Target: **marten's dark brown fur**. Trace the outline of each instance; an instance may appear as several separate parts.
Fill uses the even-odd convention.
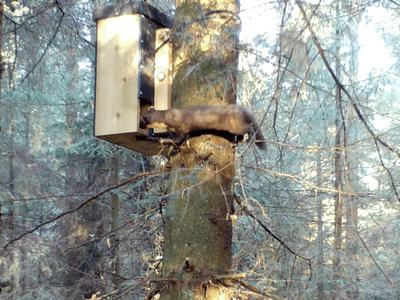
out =
[[[199,105],[197,106],[192,106],[180,109],[174,109],[159,111],[151,109],[141,115],[148,128],[165,128],[179,135],[185,134],[186,135],[192,132],[209,130],[227,132],[236,136],[242,136],[247,133],[251,136],[255,135],[256,139],[255,143],[260,148],[266,150],[266,144],[258,124],[251,113],[243,107],[239,105]]]

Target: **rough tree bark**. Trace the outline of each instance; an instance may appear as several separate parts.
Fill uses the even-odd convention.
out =
[[[162,271],[163,277],[161,289],[161,299],[230,299],[230,292],[214,278],[227,274],[231,267],[232,224],[230,218],[232,211],[232,181],[234,174],[235,153],[229,142],[216,136],[201,136],[191,139],[182,146],[180,153],[170,158],[172,171],[170,189],[174,196],[169,199],[164,213],[165,227],[165,241]],[[199,104],[211,104],[234,103],[236,98],[236,81],[238,54],[237,50],[238,36],[240,27],[238,18],[239,6],[238,1],[234,0],[215,1],[207,0],[188,1],[178,0],[176,4],[176,14],[172,37],[174,45],[174,67],[173,104],[175,108]]]

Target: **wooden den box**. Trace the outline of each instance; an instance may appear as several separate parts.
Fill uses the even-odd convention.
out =
[[[168,40],[168,29],[172,24],[171,20],[164,14],[153,7],[142,1],[128,1],[128,2],[100,8],[95,11],[95,19],[97,24],[96,49],[95,117],[94,128],[95,136],[108,141],[147,155],[155,155],[160,151],[158,139],[150,138],[148,129],[140,128],[140,112],[153,105],[155,109],[167,109],[171,107],[171,72],[170,68],[171,46]]]

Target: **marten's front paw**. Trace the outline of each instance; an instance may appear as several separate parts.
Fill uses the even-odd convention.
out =
[[[172,145],[176,147],[177,147],[177,145],[173,139],[169,138],[160,138],[160,142],[163,147],[168,147]]]
[[[243,142],[245,142],[245,143],[249,141],[250,137],[249,133],[245,133],[243,136]]]

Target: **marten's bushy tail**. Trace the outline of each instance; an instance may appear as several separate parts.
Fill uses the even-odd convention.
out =
[[[245,114],[248,124],[251,124],[251,136],[255,141],[255,143],[259,148],[263,150],[267,150],[267,146],[265,138],[262,133],[261,129],[253,114],[245,109]]]
[[[265,139],[262,133],[258,130],[256,134],[256,142],[255,142],[258,147],[263,150],[267,150],[267,145],[265,141]]]
[[[267,150],[267,145],[264,137],[261,131],[261,129],[258,124],[259,123],[254,122],[253,125],[254,123],[253,129],[255,133],[255,143],[259,148],[263,150]]]

